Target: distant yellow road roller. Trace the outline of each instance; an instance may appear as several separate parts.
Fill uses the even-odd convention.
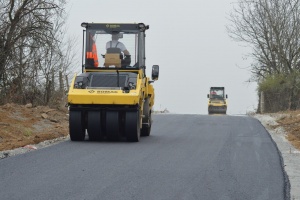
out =
[[[226,114],[227,110],[227,97],[228,99],[227,93],[225,96],[225,88],[223,87],[212,87],[210,88],[210,92],[207,96],[208,99],[209,97],[208,104],[208,114],[213,114],[217,113]]]
[[[132,142],[138,142],[141,136],[149,136],[152,124],[152,111],[155,96],[153,82],[158,80],[159,72],[159,65],[152,65],[152,78],[146,77],[145,33],[149,26],[142,23],[131,23],[127,24],[109,23],[87,23],[85,22],[80,25],[84,28],[83,33],[82,73],[74,76],[68,94],[69,116],[69,132],[71,141],[80,141],[84,140],[87,132],[88,139],[93,141],[102,140],[117,140],[122,138]]]

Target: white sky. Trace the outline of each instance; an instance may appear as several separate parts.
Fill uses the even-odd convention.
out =
[[[81,57],[82,31],[80,24],[84,22],[105,23],[135,23],[143,22],[151,27],[146,32],[146,57],[147,75],[151,76],[152,65],[158,64],[160,68],[159,80],[154,83],[155,91],[155,110],[162,110],[166,108],[172,113],[207,114],[207,95],[211,86],[224,86],[226,94],[228,94],[228,114],[244,114],[248,111],[253,111],[257,106],[257,101],[256,83],[245,83],[252,76],[247,68],[251,61],[243,59],[244,55],[250,52],[250,48],[241,47],[242,44],[237,43],[228,36],[225,26],[229,23],[228,16],[233,7],[232,0],[187,0],[183,1],[175,0],[171,1],[155,0],[148,1],[138,0],[119,0],[109,1],[86,0],[82,1],[73,1],[69,3],[68,31],[70,36],[77,38],[79,51]],[[78,64],[77,72],[81,71],[81,60]]]

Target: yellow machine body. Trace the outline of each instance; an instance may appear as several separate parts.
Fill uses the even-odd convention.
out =
[[[99,104],[104,105],[102,104],[117,105],[134,105],[142,103],[143,104],[142,100],[148,96],[154,95],[154,90],[153,86],[147,83],[146,78],[142,79],[140,73],[138,75],[136,87],[135,89],[131,90],[127,93],[122,90],[118,88],[94,88],[80,89],[74,88],[76,76],[73,78],[70,89],[68,95],[68,104]],[[126,70],[117,70],[120,72],[126,72]],[[104,71],[96,71],[96,73],[100,73]],[[151,98],[151,101],[154,101],[154,98]],[[88,70],[86,72],[94,72]],[[155,102],[150,103],[153,105]],[[147,88],[151,88],[150,90]],[[147,92],[150,91],[150,93]]]
[[[101,139],[116,140],[125,138],[129,141],[138,142],[141,136],[150,136],[152,121],[152,110],[154,103],[154,88],[152,83],[158,79],[159,65],[152,65],[152,75],[151,79],[146,76],[145,53],[145,31],[150,27],[142,23],[136,24],[116,24],[82,23],[82,27],[86,28],[84,32],[85,43],[83,52],[84,58],[82,72],[81,74],[76,74],[71,83],[68,94],[69,116],[69,123],[70,137],[72,141],[83,141],[87,132],[89,140],[103,140]],[[125,35],[124,39],[129,48],[123,52],[123,45],[117,46],[122,42],[118,40],[115,46],[107,47],[107,40],[115,38],[116,34],[121,39]],[[102,59],[97,53],[97,49],[104,53],[106,45],[106,53],[102,54]],[[124,52],[128,53],[125,56]]]
[[[210,114],[214,114],[218,113],[222,114],[226,114],[227,110],[228,103],[227,102],[227,95],[225,95],[225,88],[223,87],[211,87],[210,89],[210,93],[206,96],[209,98],[208,103],[208,113]]]

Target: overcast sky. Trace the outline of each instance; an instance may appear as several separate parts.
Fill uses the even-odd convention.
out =
[[[187,0],[183,1],[175,0],[171,1],[153,0],[149,1],[137,0],[129,0],[123,1],[119,0],[109,1],[86,0],[82,1],[73,1],[69,3],[68,31],[70,36],[77,37],[79,52],[81,56],[82,22],[107,23],[136,23],[143,22],[151,27],[146,33],[146,57],[147,75],[151,77],[151,67],[157,63],[160,67],[160,73],[159,80],[154,83],[155,91],[155,110],[163,110],[167,108],[171,113],[192,114],[207,114],[207,95],[211,86],[224,86],[228,99],[228,114],[244,114],[248,111],[253,111],[257,106],[257,94],[256,90],[257,84],[247,82],[251,76],[249,68],[251,60],[244,60],[245,55],[252,50],[243,44],[237,43],[229,37],[225,27],[229,22],[228,18],[233,6],[233,0]],[[77,72],[81,71],[81,60],[78,64]]]

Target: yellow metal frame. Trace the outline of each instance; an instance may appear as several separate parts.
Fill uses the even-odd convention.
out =
[[[149,82],[149,77],[143,77],[143,73],[142,69],[136,71],[129,71],[131,72],[138,72],[136,88],[137,89],[131,90],[126,94],[123,90],[101,89],[80,89],[74,88],[75,79],[77,75],[75,74],[70,87],[68,95],[68,104],[95,104],[118,105],[139,105],[142,111],[144,101],[143,100],[148,97],[150,98],[150,107],[154,106],[154,90],[153,86]],[[85,72],[97,72],[101,73],[107,70],[91,69],[85,69]],[[130,72],[127,70],[121,70],[120,68],[119,72]]]
[[[209,100],[208,102],[208,106],[212,106],[217,107],[226,106],[227,108],[227,100],[225,99],[221,100]],[[218,101],[223,101],[226,103],[217,103],[215,102],[220,102]]]

